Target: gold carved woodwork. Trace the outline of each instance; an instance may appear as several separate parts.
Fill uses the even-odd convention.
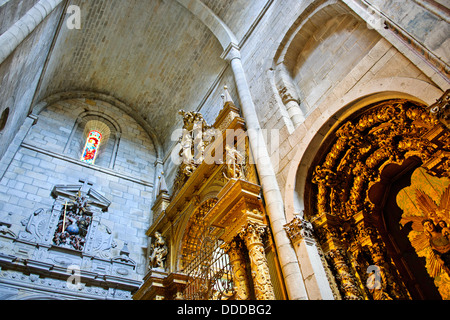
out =
[[[140,289],[133,295],[133,300],[181,300],[182,296],[182,293],[187,282],[187,276],[181,273],[173,273],[169,274],[165,272],[157,270],[151,270],[144,278],[144,282]]]
[[[225,174],[224,172],[224,176],[227,180],[234,179],[239,179],[244,178],[243,165],[245,158],[245,156],[238,151],[235,147],[231,147],[227,145],[226,144],[225,150],[226,148],[226,159],[227,169]]]
[[[343,249],[334,249],[329,251],[327,255],[332,266],[336,272],[336,277],[340,285],[345,300],[362,300],[363,296],[361,293],[358,283],[349,265],[348,260],[346,253]]]
[[[437,118],[428,112],[426,107],[403,99],[385,101],[371,106],[366,110],[340,126],[333,135],[334,140],[319,164],[312,173],[313,194],[311,211],[307,217],[314,227],[314,233],[333,269],[344,299],[409,299],[410,296],[392,260],[388,257],[386,249],[378,230],[380,224],[379,216],[372,213],[379,208],[372,203],[370,188],[382,180],[382,172],[388,166],[394,164],[400,166],[411,159],[422,165],[430,175],[441,177],[450,176],[450,132]],[[370,276],[366,270],[371,266],[375,266],[380,277],[380,285],[375,288],[368,288],[366,284]]]
[[[197,256],[209,235],[224,243],[219,247],[228,254],[230,271],[233,278],[233,295],[228,299],[274,299],[275,297],[263,244],[267,223],[264,207],[260,197],[261,189],[258,183],[255,167],[249,162],[252,156],[249,149],[245,124],[228,94],[223,108],[212,127],[207,126],[200,114],[181,112],[184,118],[184,137],[182,141],[187,146],[182,151],[186,158],[194,161],[180,166],[172,195],[169,203],[165,203],[163,209],[158,205],[157,218],[146,233],[150,238],[157,232],[161,233],[170,245],[170,261],[169,272],[183,272],[187,270],[195,269],[194,262],[198,262]],[[207,130],[215,130],[215,139],[211,139],[207,145],[200,145],[205,154],[201,163],[195,162],[195,151],[187,147],[196,138],[195,131],[200,135],[199,123]],[[226,158],[221,162],[209,161],[221,150]],[[185,290],[189,289],[189,282],[194,283],[198,279],[193,275],[187,282]],[[196,128],[195,119],[199,120]],[[254,280],[249,278],[250,272]]]
[[[246,263],[244,244],[238,238],[224,245],[224,251],[228,254],[233,273],[235,296],[235,300],[249,300],[251,296],[249,280],[247,276]]]
[[[210,223],[213,226],[224,229],[224,234],[220,237],[226,242],[231,242],[243,227],[250,221],[266,225],[266,221],[265,212],[260,199],[260,193],[261,187],[244,180],[231,179],[222,189],[217,196],[219,200],[215,206],[211,210],[207,216],[211,218]]]
[[[205,218],[208,213],[214,206],[218,201],[215,197],[211,199],[207,200],[198,207],[195,211],[187,226],[185,231],[184,236],[182,243],[182,266],[184,266],[192,260],[195,254],[199,249],[202,243],[202,239],[201,237],[205,235],[209,226],[207,221]]]
[[[250,259],[251,269],[255,294],[257,300],[275,300],[275,296],[273,286],[271,280],[267,259],[265,254],[263,242],[263,238],[265,235],[267,227],[250,221],[245,227],[243,227],[239,235],[244,241],[246,245]]]
[[[379,285],[372,287],[365,285],[364,289],[372,299],[377,300],[409,299],[409,295],[400,279],[400,277],[393,263],[387,254],[387,251],[371,216],[366,216],[361,212],[354,216],[354,223],[355,227],[354,232],[349,238],[351,239],[350,248],[351,255],[355,260],[356,270],[363,283],[367,283],[369,275],[367,271],[372,266],[376,266],[378,274],[380,278]]]
[[[436,101],[436,103],[431,106],[430,107],[430,113],[450,129],[450,89],[448,89],[443,95],[443,96]]]
[[[181,148],[179,155],[182,160],[174,185],[174,193],[176,193],[204,160],[204,154],[205,150],[211,142],[213,142],[215,135],[215,129],[207,124],[200,112],[187,112],[180,109],[179,113],[183,118],[182,136],[180,139]]]
[[[403,211],[402,218],[400,222],[401,226],[411,225],[411,230],[408,235],[408,237],[418,256],[425,258],[426,264],[425,266],[428,273],[434,280],[434,282],[443,299],[450,300],[450,187],[450,179],[446,178],[439,178],[428,176],[423,168],[419,168],[413,173],[410,186],[403,189],[397,196],[397,202],[399,206]]]
[[[150,250],[149,263],[149,267],[150,269],[157,268],[164,270],[165,270],[166,264],[166,260],[168,253],[168,248],[165,240],[159,232],[156,232]]]

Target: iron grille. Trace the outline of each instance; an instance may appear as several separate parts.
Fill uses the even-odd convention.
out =
[[[232,271],[228,256],[222,247],[223,241],[209,235],[204,238],[200,247],[186,266],[185,271],[188,276],[188,282],[184,292],[184,299],[189,300],[226,300],[233,299],[234,293]]]

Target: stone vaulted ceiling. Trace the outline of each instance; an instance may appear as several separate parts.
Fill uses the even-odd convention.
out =
[[[196,110],[227,63],[219,57],[223,52],[222,46],[210,30],[196,17],[176,0],[72,0],[69,4],[78,5],[81,10],[81,30],[67,28],[66,24],[62,23],[46,67],[39,90],[37,102],[53,95],[70,92],[91,92],[109,96],[128,106],[133,116],[147,122],[161,144],[167,148],[167,138],[182,121],[176,112],[181,109]],[[251,4],[242,0],[209,0],[204,3],[226,20],[244,27],[233,30],[241,37],[258,13],[254,6],[261,8],[266,1],[256,1]]]

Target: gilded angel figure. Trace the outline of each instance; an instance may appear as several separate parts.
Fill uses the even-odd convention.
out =
[[[403,225],[412,222],[411,229],[417,232],[410,237],[411,244],[415,249],[417,253],[424,252],[427,262],[427,269],[431,276],[435,277],[445,271],[450,275],[450,186],[448,186],[442,195],[438,206],[431,197],[421,190],[416,190],[416,202],[418,207],[424,216],[408,216],[404,214],[400,222]]]

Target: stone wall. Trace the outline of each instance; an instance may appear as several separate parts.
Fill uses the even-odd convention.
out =
[[[302,199],[298,199],[295,210],[292,198],[295,193],[295,172],[292,167],[300,165],[296,158],[300,153],[309,159],[315,154],[299,152],[307,149],[314,137],[321,141],[321,131],[327,131],[338,119],[336,113],[353,102],[367,96],[394,91],[399,98],[407,96],[431,104],[445,88],[445,80],[436,81],[436,70],[433,79],[427,76],[429,70],[419,53],[402,47],[401,41],[390,35],[386,29],[376,30],[344,3],[353,1],[274,1],[241,49],[242,58],[253,99],[255,103],[262,128],[268,130],[276,130],[279,138],[273,140],[278,145],[272,145],[270,137],[266,141],[282,194],[290,200],[285,206],[289,219],[294,212],[300,212]],[[297,126],[293,125],[287,113],[277,81],[277,77],[281,64],[286,64],[291,80],[297,91],[301,109],[304,113],[306,119]],[[428,28],[427,33],[440,38],[443,44],[447,38],[434,28]],[[416,4],[409,3],[403,5],[402,12],[417,11]],[[384,13],[388,16],[394,15],[400,9],[383,6]],[[427,11],[437,21],[443,19],[434,13]],[[404,19],[399,21],[400,27],[411,22]],[[443,57],[441,48],[435,52]],[[288,188],[290,195],[284,194]],[[392,42],[385,39],[386,34]],[[422,32],[419,27],[415,32]]]
[[[0,158],[4,155],[8,146],[12,141],[30,111],[37,86],[39,81],[60,20],[62,9],[62,5],[56,8],[16,49],[0,66],[0,114],[7,108],[9,108],[9,115],[4,129],[0,133],[0,138],[3,142],[0,146]],[[19,17],[30,8],[33,1],[9,1],[0,7],[0,13],[1,29],[4,31],[17,21]],[[13,7],[17,9],[13,14],[9,15]],[[7,17],[4,21],[1,17]]]
[[[138,282],[147,273],[145,251],[147,244],[146,230],[150,226],[153,197],[154,165],[156,160],[155,149],[148,135],[132,118],[117,108],[105,102],[82,99],[72,99],[50,105],[39,114],[37,123],[31,127],[0,182],[0,221],[10,221],[9,231],[18,236],[26,232],[26,223],[37,209],[51,210],[55,200],[51,195],[54,186],[75,185],[82,185],[81,180],[89,180],[92,184],[92,188],[111,202],[109,209],[101,213],[99,222],[102,227],[108,230],[114,245],[99,253],[99,259],[109,261],[120,256],[125,244],[129,252],[128,256],[134,264],[134,271],[125,277]],[[75,123],[81,114],[101,114],[101,115],[115,121],[121,133],[114,165],[110,168],[111,148],[100,154],[95,165],[90,165],[80,162],[80,158],[85,138],[82,134],[82,130],[75,130]],[[38,255],[46,263],[56,260],[52,255],[55,248],[50,246],[47,253]],[[98,262],[90,265],[80,261],[83,272],[98,272]],[[2,254],[16,255],[19,251],[20,243],[5,250],[6,245],[2,245]],[[36,249],[32,245],[23,258],[30,259],[37,259]],[[74,252],[69,252],[60,259],[68,259],[74,262]],[[104,274],[120,275],[105,267]],[[66,148],[70,141],[79,141],[79,143]],[[78,149],[73,148],[77,144]]]
[[[145,274],[145,250],[156,178],[163,169],[170,189],[178,168],[169,157],[175,144],[169,135],[181,120],[175,111],[182,108],[201,111],[208,123],[212,124],[223,105],[220,97],[226,84],[237,106],[239,102],[231,69],[220,57],[221,47],[208,28],[176,2],[155,1],[149,6],[137,1],[125,7],[118,2],[77,0],[84,14],[82,31],[62,29],[38,89],[38,85],[63,9],[59,7],[0,65],[0,112],[9,107],[11,111],[5,129],[1,132],[0,159],[7,151],[0,164],[0,220],[8,229],[2,228],[0,234],[6,237],[24,232],[26,221],[39,208],[50,209],[55,203],[50,193],[55,185],[76,185],[87,178],[93,183],[92,187],[111,202],[109,210],[101,214],[101,224],[110,231],[116,243],[103,257],[119,257],[125,247],[130,251],[129,258],[135,262],[136,270],[131,278],[138,280]],[[239,39],[243,65],[262,128],[276,133],[266,135],[268,148],[284,201],[286,221],[302,210],[303,186],[312,161],[325,135],[350,112],[380,99],[405,97],[429,104],[433,103],[448,86],[449,80],[433,62],[448,64],[448,14],[433,2],[420,0],[410,1],[329,0],[313,1],[280,0],[256,1],[244,7],[245,1],[227,2],[208,0],[206,4],[226,23]],[[74,125],[88,116],[101,116],[110,122],[114,133],[103,148],[96,165],[90,166],[79,161],[83,140],[83,129]],[[33,98],[38,102],[51,96],[74,90],[119,97],[129,109],[120,109],[99,99],[72,99],[52,103],[40,113],[36,125],[34,115],[27,117]],[[6,30],[37,1],[9,0],[0,6],[1,31]],[[1,252],[27,259],[50,259],[47,252],[22,241],[18,246],[3,245]],[[375,28],[367,19],[385,17],[398,29]],[[287,90],[302,117],[294,121],[286,102],[286,94]],[[159,13],[152,22],[139,12],[144,9]],[[188,37],[177,38],[176,28],[192,30]],[[101,45],[118,55],[111,58],[108,50],[96,55],[96,48]],[[4,278],[17,278],[20,271],[17,265],[16,273],[3,273]],[[96,265],[85,264],[85,272],[97,272]],[[157,147],[146,133],[155,131]],[[37,279],[23,275],[25,283],[35,283]],[[188,92],[199,92],[194,99],[186,99]],[[161,45],[170,55],[157,55]],[[134,61],[129,60],[131,50],[139,55]],[[246,14],[233,15],[241,6]],[[2,263],[10,263],[7,256],[1,256]],[[58,286],[65,289],[61,275]],[[143,20],[131,20],[130,16],[139,16]],[[49,286],[50,280],[46,279],[41,283]],[[192,47],[191,56],[184,53]],[[157,79],[149,90],[151,79]],[[128,50],[114,51],[118,47]],[[151,28],[152,23],[160,28]]]

